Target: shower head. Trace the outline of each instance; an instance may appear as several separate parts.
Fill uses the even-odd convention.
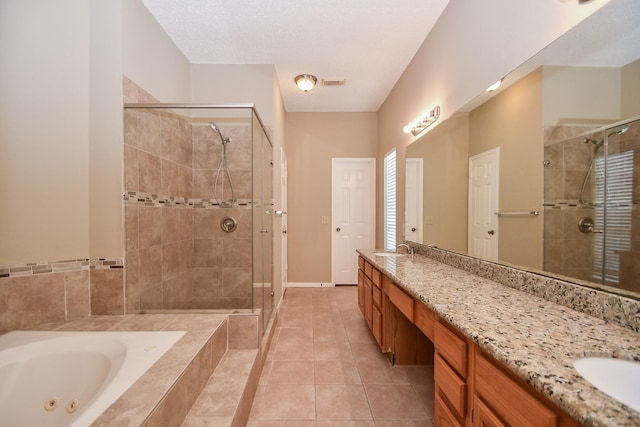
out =
[[[596,147],[600,147],[604,142],[604,140],[602,140],[600,141],[589,138],[584,138],[583,143],[593,143]]]
[[[609,135],[620,135],[628,131],[630,126],[626,125],[622,127],[621,128],[614,132],[609,133]]]
[[[225,145],[232,141],[231,140],[230,138],[224,138],[224,137],[219,129],[215,123],[211,121],[210,123],[209,121],[209,126],[218,134],[221,140],[223,145]]]

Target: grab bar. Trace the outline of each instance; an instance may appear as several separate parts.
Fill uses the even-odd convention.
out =
[[[496,215],[500,217],[501,216],[537,216],[539,215],[539,211],[535,210],[533,211],[503,211],[495,212]]]

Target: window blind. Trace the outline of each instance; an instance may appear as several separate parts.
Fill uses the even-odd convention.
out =
[[[634,150],[608,155],[606,162],[606,188],[605,184],[605,158],[596,158],[596,182],[595,186],[596,196],[595,222],[597,231],[602,229],[603,233],[596,233],[594,237],[594,251],[593,278],[604,283],[620,283],[620,252],[631,250],[631,229],[632,215]]]
[[[384,244],[386,250],[395,250],[396,246],[396,219],[397,221],[396,210],[396,150],[394,149],[385,156],[384,161]]]

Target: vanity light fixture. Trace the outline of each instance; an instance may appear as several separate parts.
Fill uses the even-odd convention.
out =
[[[495,90],[500,87],[502,80],[501,78],[500,80],[499,80],[486,89],[486,92],[491,92]]]
[[[315,86],[317,82],[317,77],[313,75],[307,74],[302,74],[295,77],[295,82],[299,89],[305,92],[312,90]]]
[[[431,125],[439,118],[440,112],[440,106],[435,106],[432,110],[424,113],[405,126],[404,125],[403,132],[407,134],[410,133],[414,136],[418,135]]]

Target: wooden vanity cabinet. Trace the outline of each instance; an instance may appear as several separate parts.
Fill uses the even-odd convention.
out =
[[[435,381],[434,412],[434,426],[457,427],[579,427],[578,423],[536,390],[482,350],[428,306],[406,292],[360,256],[358,263],[358,304],[383,352],[388,353],[391,361],[396,364],[433,364]]]

